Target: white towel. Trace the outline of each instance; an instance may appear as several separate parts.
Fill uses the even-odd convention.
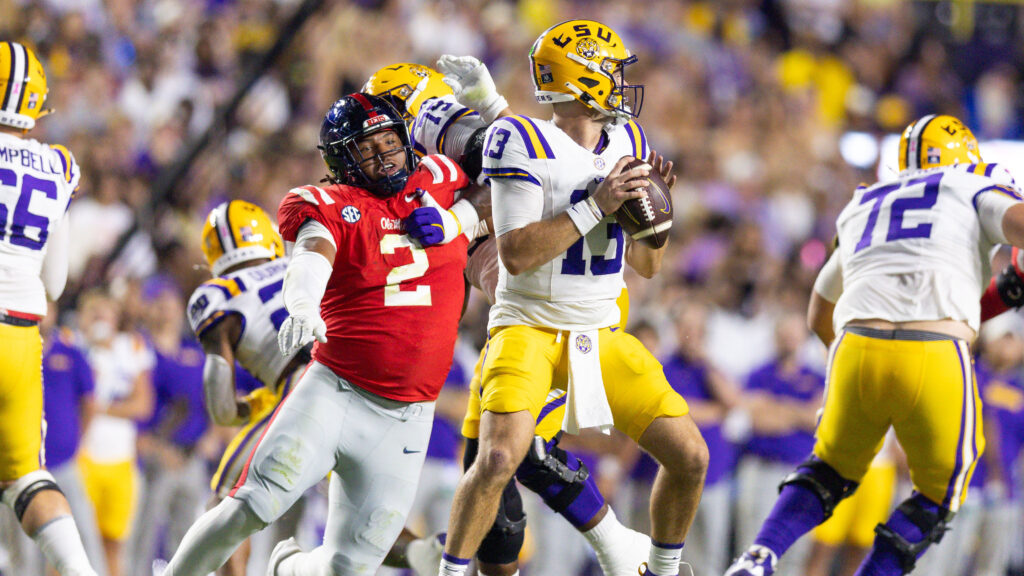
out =
[[[568,352],[568,384],[565,417],[561,428],[571,434],[577,434],[581,429],[598,428],[601,432],[608,434],[613,425],[613,416],[606,396],[602,377],[598,344],[598,330],[590,330],[581,332],[569,331]]]

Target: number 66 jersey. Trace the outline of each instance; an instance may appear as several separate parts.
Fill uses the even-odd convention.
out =
[[[40,275],[46,251],[49,234],[55,230],[64,217],[79,180],[79,169],[72,156],[63,146],[50,146],[29,138],[23,139],[7,134],[0,134],[0,309],[42,317],[47,311],[46,296]]]
[[[468,178],[455,163],[443,155],[425,155],[401,192],[384,199],[359,188],[341,184],[322,187],[304,186],[292,190],[283,200],[277,214],[282,238],[293,243],[302,224],[311,219],[320,223],[330,232],[337,249],[331,276],[321,303],[321,315],[327,327],[327,343],[314,345],[313,358],[350,382],[379,396],[404,402],[435,401],[450,368],[464,296],[463,273],[467,256],[468,241],[463,234],[448,244],[422,248],[405,233],[402,221],[421,205],[420,190],[427,191],[444,209],[451,206],[456,191],[468,185]]]
[[[896,322],[948,319],[963,321],[977,332],[980,322],[980,297],[990,277],[990,252],[994,245],[1006,242],[1002,230],[1002,218],[1008,208],[1021,200],[1020,193],[1008,171],[993,164],[959,164],[938,168],[902,171],[896,179],[858,188],[837,221],[843,289],[834,313],[834,326],[838,329],[853,319],[879,319]]]

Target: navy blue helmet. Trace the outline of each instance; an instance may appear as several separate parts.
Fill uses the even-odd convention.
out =
[[[335,102],[325,116],[321,127],[318,146],[331,174],[330,180],[336,183],[346,184],[365,189],[379,197],[389,197],[402,190],[416,166],[417,158],[413,152],[407,127],[400,113],[386,100],[380,97],[361,93],[354,93],[344,96]],[[356,146],[357,140],[383,130],[390,130],[396,133],[401,141],[406,154],[405,167],[395,173],[384,176],[377,180],[371,180],[361,166],[366,160],[383,161],[380,154],[364,158]]]

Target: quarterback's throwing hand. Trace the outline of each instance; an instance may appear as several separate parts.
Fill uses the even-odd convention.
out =
[[[287,317],[279,329],[278,338],[279,349],[283,355],[291,355],[314,339],[322,343],[326,343],[326,325],[320,316],[306,316],[300,315]]]
[[[437,69],[445,75],[443,80],[453,91],[458,102],[463,105],[478,111],[482,119],[487,123],[492,122],[508,105],[507,100],[498,93],[494,82],[487,67],[474,56],[463,56],[443,55],[437,62]]]

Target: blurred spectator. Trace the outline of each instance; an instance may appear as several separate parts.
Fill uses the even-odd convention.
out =
[[[777,497],[779,484],[795,466],[811,455],[814,442],[813,432],[816,426],[816,414],[822,403],[824,376],[801,363],[800,353],[808,337],[803,314],[786,313],[778,321],[775,328],[775,359],[748,375],[744,392],[744,408],[750,420],[750,436],[740,443],[742,451],[737,473],[737,539],[741,542],[753,541]],[[798,573],[802,571],[809,544],[809,538],[797,543],[779,564],[780,571]]]
[[[120,311],[118,303],[110,296],[98,290],[93,290],[80,297],[78,315],[79,329],[88,351],[88,359],[94,373],[96,413],[85,432],[78,461],[87,492],[95,508],[110,576],[122,575],[122,550],[134,515],[136,494],[136,422],[148,419],[153,414],[154,396],[151,379],[154,362],[153,353],[139,334],[119,331]]]
[[[129,574],[146,574],[155,557],[169,558],[194,520],[200,515],[209,493],[207,468],[210,461],[219,456],[217,442],[208,431],[203,392],[203,373],[204,355],[201,347],[186,331],[183,295],[173,280],[162,276],[153,276],[142,285],[142,300],[146,306],[146,332],[156,358],[152,376],[156,399],[154,416],[140,427],[139,448],[145,482],[140,507],[133,526],[129,547]],[[161,543],[157,538],[162,532],[165,536]]]

